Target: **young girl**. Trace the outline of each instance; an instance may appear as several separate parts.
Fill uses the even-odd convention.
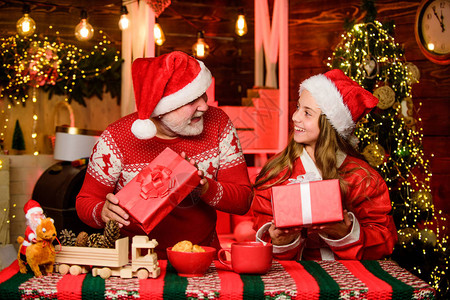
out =
[[[368,260],[380,259],[392,253],[398,235],[391,214],[391,205],[387,186],[381,176],[367,164],[353,148],[355,138],[352,134],[358,120],[376,106],[378,99],[349,78],[340,70],[332,70],[326,73],[314,76],[302,82],[300,86],[297,108],[292,117],[294,132],[286,148],[267,162],[256,179],[252,207],[255,217],[255,228],[258,240],[269,241],[274,245],[274,257],[278,259],[328,260],[339,259]],[[304,182],[339,178],[345,218],[341,222],[305,227],[282,229],[274,227],[271,201],[271,187],[277,185],[285,185],[291,182]]]

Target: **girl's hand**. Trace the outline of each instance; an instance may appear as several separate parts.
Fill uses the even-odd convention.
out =
[[[319,233],[326,234],[329,238],[334,239],[340,239],[344,237],[350,233],[352,226],[352,221],[351,221],[349,216],[347,210],[344,210],[343,213],[344,218],[343,221],[339,222],[331,223],[323,225],[316,226],[312,226],[310,230],[318,231]]]
[[[186,154],[185,152],[181,152],[181,157],[182,157],[190,163],[197,168],[199,177],[201,178],[199,185],[200,185],[201,190],[200,194],[203,195],[206,193],[209,187],[208,181],[207,180],[204,176],[204,172],[198,169],[198,165],[196,163],[194,159],[189,159]]]
[[[101,212],[101,216],[102,220],[106,223],[109,220],[114,220],[118,222],[120,228],[124,226],[128,226],[130,223],[129,219],[129,215],[118,205],[119,201],[119,200],[114,194],[110,193],[106,195],[106,200]]]
[[[284,229],[276,228],[274,224],[272,224],[269,229],[269,232],[272,242],[273,245],[286,245],[291,243],[300,236],[302,228],[303,227],[282,228]]]

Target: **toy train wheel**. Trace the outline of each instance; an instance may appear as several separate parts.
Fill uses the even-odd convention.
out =
[[[71,267],[70,265],[70,274],[73,275],[80,275],[82,272],[82,268],[80,266],[76,265],[72,265]]]
[[[105,267],[100,270],[99,271],[98,273],[102,279],[107,279],[111,276],[112,272],[110,268]]]
[[[60,274],[65,275],[69,272],[70,266],[66,264],[61,264],[58,266],[58,270]]]
[[[136,274],[137,278],[140,279],[147,279],[149,275],[149,272],[145,269],[139,269]]]

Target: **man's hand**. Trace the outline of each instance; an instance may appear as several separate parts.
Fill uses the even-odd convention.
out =
[[[189,159],[187,156],[185,152],[181,152],[181,157],[182,157],[190,163],[197,168],[198,172],[198,174],[201,179],[199,184],[201,189],[201,195],[204,195],[207,191],[209,187],[208,180],[205,178],[204,173],[203,171],[198,169],[198,165],[197,164],[194,159]]]
[[[120,228],[124,226],[128,226],[130,223],[129,219],[129,215],[118,205],[119,201],[119,200],[114,194],[110,193],[106,195],[106,200],[104,205],[102,209],[101,216],[102,220],[106,223],[109,220],[114,220],[118,222]]]
[[[269,229],[269,232],[272,242],[273,245],[286,245],[291,243],[300,236],[302,228],[303,227],[296,227],[288,228],[284,229],[276,228],[274,224],[272,224]]]

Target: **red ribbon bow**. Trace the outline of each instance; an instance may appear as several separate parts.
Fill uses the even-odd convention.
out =
[[[170,176],[172,172],[169,168],[159,165],[152,169],[147,168],[141,171],[138,175],[137,180],[141,185],[141,190],[140,195],[143,199],[147,200],[149,198],[161,198],[167,196],[171,187],[170,180]]]

